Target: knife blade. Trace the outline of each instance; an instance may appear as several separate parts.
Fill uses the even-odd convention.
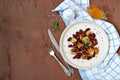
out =
[[[50,29],[48,29],[48,34],[50,39],[52,43],[59,53],[60,53],[60,48],[57,42]]]
[[[53,34],[49,28],[48,30],[48,34],[50,39],[52,43],[56,49],[60,54],[61,56],[60,48]],[[65,61],[65,63],[71,73],[73,74],[74,72],[73,68]],[[64,59],[63,58],[63,60],[64,60]]]

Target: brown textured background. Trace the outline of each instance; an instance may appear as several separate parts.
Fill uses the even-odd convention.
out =
[[[50,56],[48,54],[43,47],[46,43],[51,45],[55,51],[57,56],[64,63],[61,57],[57,52],[54,47],[51,43],[47,34],[47,28],[49,27],[52,31],[58,42],[59,42],[60,36],[65,27],[65,26],[61,18],[57,12],[53,13],[49,11],[53,9],[64,0],[0,0],[0,80],[81,80],[80,76],[76,68],[75,71],[75,75],[74,73],[71,77],[67,77],[62,70],[55,60]],[[119,32],[120,34],[120,21],[119,23],[120,15],[120,0],[91,0],[91,5],[96,5],[104,10],[107,15],[108,19],[109,22],[113,23]],[[54,31],[52,27],[51,27],[54,21],[59,21],[60,24],[59,31],[55,32]]]

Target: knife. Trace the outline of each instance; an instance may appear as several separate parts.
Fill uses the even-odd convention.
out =
[[[50,39],[52,43],[56,49],[60,54],[61,56],[60,48],[57,42],[50,29],[48,29],[48,34]],[[73,68],[65,61],[65,63],[71,73],[73,74],[74,72]],[[63,58],[63,60],[64,60],[64,59]]]

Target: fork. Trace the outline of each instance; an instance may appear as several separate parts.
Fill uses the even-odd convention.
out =
[[[47,45],[45,45],[46,48],[49,54],[54,57],[61,67],[67,76],[71,76],[71,74],[69,70],[65,67],[55,55],[54,53],[55,53],[51,47]]]

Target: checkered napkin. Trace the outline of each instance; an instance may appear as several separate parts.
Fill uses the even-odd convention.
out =
[[[64,0],[62,3],[53,10],[52,9],[53,13],[55,11],[59,11],[60,14],[62,18],[65,23],[66,26],[68,26],[68,25],[78,21],[81,20],[89,20],[101,26],[106,32],[109,38],[109,49],[108,54],[104,61],[98,66],[95,68],[87,70],[83,70],[79,69],[79,72],[83,80],[120,80],[120,57],[117,52],[118,49],[120,45],[120,38],[118,33],[113,24],[110,23],[102,20],[98,20],[92,19],[90,15],[86,12],[86,8],[90,5],[89,0]],[[68,8],[73,10],[74,11],[76,15],[75,19],[74,19],[70,21],[64,19],[63,14],[64,10],[68,9]]]

